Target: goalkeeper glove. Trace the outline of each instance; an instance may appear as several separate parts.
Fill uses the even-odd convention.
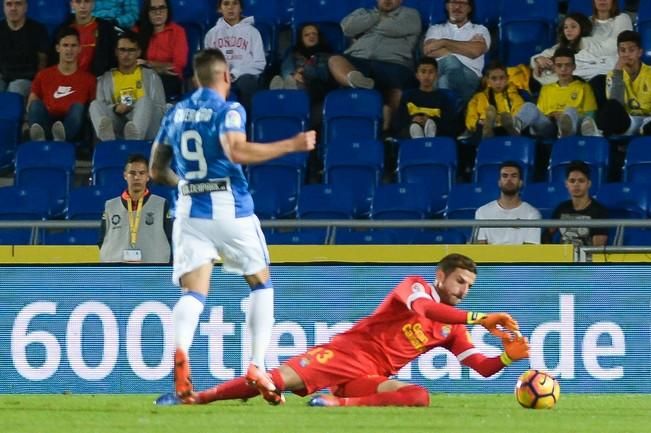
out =
[[[510,365],[514,361],[524,359],[529,357],[529,348],[528,339],[520,335],[510,336],[502,339],[504,350],[500,357],[502,363],[506,366]]]
[[[467,324],[479,324],[486,328],[491,334],[504,339],[510,335],[508,333],[498,328],[498,325],[506,329],[519,334],[519,325],[508,313],[494,313],[486,314],[482,313],[468,312],[467,320]]]

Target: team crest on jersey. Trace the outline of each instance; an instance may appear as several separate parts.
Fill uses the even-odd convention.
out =
[[[411,287],[412,292],[415,293],[420,293],[425,292],[425,290],[424,286],[420,283],[416,282],[418,283],[414,283]]]
[[[571,95],[571,99],[574,100],[575,100],[579,97],[578,96],[577,92],[573,92]]]
[[[310,360],[308,358],[302,357],[299,362],[300,366],[304,368],[308,366],[310,364]]]
[[[145,224],[148,225],[153,225],[154,223],[154,213],[152,212],[148,212],[146,215],[145,220]]]
[[[119,225],[121,220],[120,216],[118,215],[113,215],[111,218],[111,223],[114,225]]]
[[[231,111],[228,111],[225,117],[225,126],[228,128],[241,128],[242,124],[242,119],[240,115],[237,111],[233,110],[229,110]]]
[[[451,332],[451,325],[446,324],[441,327],[441,335],[444,337],[448,337]]]

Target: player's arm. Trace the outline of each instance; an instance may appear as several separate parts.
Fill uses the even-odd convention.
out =
[[[166,185],[176,187],[179,181],[178,177],[171,168],[170,165],[173,155],[171,147],[163,144],[158,140],[156,140],[153,145],[151,152],[152,154],[149,165],[150,176],[154,182],[160,183]]]
[[[408,277],[396,287],[395,292],[410,310],[431,320],[443,323],[452,324],[479,324],[483,326],[493,334],[499,337],[504,337],[509,335],[498,328],[498,325],[512,331],[518,331],[519,328],[517,323],[508,313],[488,313],[490,314],[466,311],[435,301],[427,291],[427,282],[419,277]]]
[[[529,356],[529,346],[527,338],[522,336],[518,333],[509,335],[508,337],[502,339],[504,350],[499,356],[488,357],[480,353],[471,341],[467,331],[459,329],[456,332],[449,350],[456,355],[458,360],[464,365],[469,367],[476,371],[484,377],[490,377],[515,361],[528,358]]]
[[[247,141],[246,134],[240,131],[225,131],[220,136],[220,140],[225,154],[231,162],[241,164],[252,164],[259,163],[279,157],[289,153],[314,150],[316,141],[316,132],[311,130],[305,132],[301,132],[290,138],[269,143],[256,143]]]

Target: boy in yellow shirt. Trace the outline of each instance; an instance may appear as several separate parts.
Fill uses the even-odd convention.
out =
[[[572,76],[576,67],[574,51],[567,48],[558,48],[553,55],[554,70],[558,77],[558,81],[543,86],[536,105],[529,102],[525,103],[515,116],[513,126],[503,120],[504,127],[513,135],[517,135],[528,127],[531,134],[545,138],[562,137],[576,135],[580,124],[581,135],[596,135],[596,127],[593,118],[597,108],[595,96],[589,84],[579,78]]]
[[[628,30],[620,33],[617,38],[618,60],[613,71],[608,73],[606,85],[606,96],[608,100],[604,107],[599,110],[598,123],[605,135],[621,134],[628,135],[651,135],[651,66],[641,63],[642,50],[640,33]]]

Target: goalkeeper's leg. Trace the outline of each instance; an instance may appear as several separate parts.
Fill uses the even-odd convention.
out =
[[[398,381],[375,376],[357,379],[337,388],[334,392],[334,396],[337,397],[340,406],[429,406],[429,392],[423,387]]]

